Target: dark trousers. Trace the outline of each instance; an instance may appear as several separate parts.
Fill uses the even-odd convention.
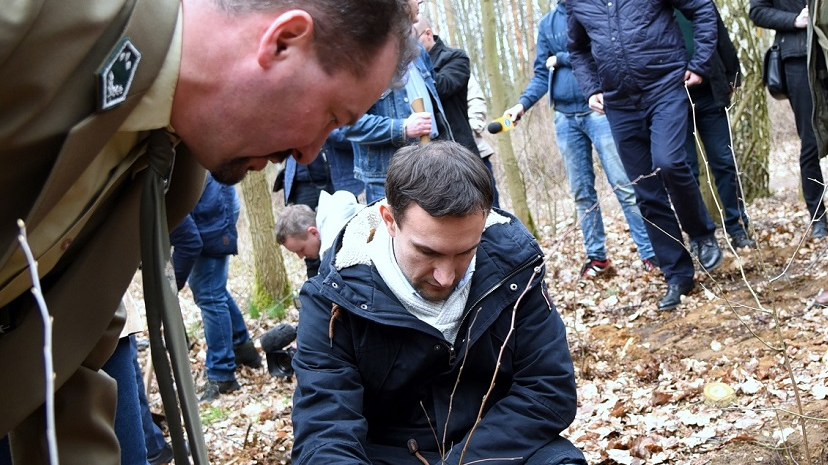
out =
[[[823,201],[824,188],[823,183],[824,181],[819,162],[818,148],[811,120],[813,105],[807,71],[806,57],[787,58],[783,63],[790,105],[793,111],[798,134],[801,141],[800,160],[800,166],[803,195],[811,218],[824,222],[825,207]]]
[[[499,198],[499,194],[497,189],[496,182],[493,171],[493,166],[490,159],[490,155],[482,158],[482,160],[486,166],[490,173],[494,192],[494,199],[493,206],[500,209]]]
[[[684,146],[687,132],[689,104],[685,89],[677,87],[651,106],[643,109],[605,109],[621,160],[634,188],[639,208],[645,220],[647,231],[660,266],[668,283],[685,285],[692,282],[695,270],[693,262],[684,245],[682,228],[694,242],[714,236],[715,227],[704,205],[698,186],[688,163]],[[647,176],[658,168],[657,176]]]
[[[724,229],[731,236],[738,233],[746,233],[749,225],[739,181],[731,140],[727,113],[724,108],[717,105],[708,86],[706,90],[693,93],[694,111],[689,113],[689,121],[685,146],[688,162],[698,183],[699,165],[696,139],[693,134],[694,127],[692,123],[694,118],[699,137],[703,145],[708,167],[714,178],[723,212]]]
[[[7,435],[0,438],[0,465],[12,465],[10,449],[8,436]]]

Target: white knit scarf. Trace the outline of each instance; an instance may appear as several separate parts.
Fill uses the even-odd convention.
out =
[[[468,298],[476,261],[476,255],[472,260],[464,277],[448,298],[442,301],[433,302],[423,299],[413,288],[397,263],[393,248],[393,242],[379,213],[379,204],[385,204],[384,200],[360,211],[346,226],[342,238],[343,245],[334,258],[334,267],[339,270],[359,264],[369,265],[373,263],[377,268],[380,275],[408,312],[441,332],[446,341],[453,344],[456,338]],[[496,224],[507,224],[511,219],[490,210],[484,229]]]
[[[441,301],[429,301],[420,296],[413,288],[397,263],[393,247],[393,241],[384,224],[378,227],[369,248],[369,254],[380,275],[392,292],[401,302],[408,312],[441,332],[446,341],[453,344],[460,327],[469,293],[476,255],[472,260],[464,277],[452,293],[445,299]]]

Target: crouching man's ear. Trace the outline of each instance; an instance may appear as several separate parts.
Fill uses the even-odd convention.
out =
[[[269,26],[261,36],[257,56],[259,65],[267,70],[277,62],[289,58],[298,53],[303,58],[308,51],[313,51],[314,40],[313,33],[314,24],[312,17],[304,10],[290,10],[280,14],[271,22]]]

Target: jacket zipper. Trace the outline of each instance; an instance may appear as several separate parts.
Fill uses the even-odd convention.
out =
[[[534,264],[543,257],[541,255],[537,255],[505,277],[482,295],[471,305],[461,321],[461,326],[464,324],[467,318],[473,310],[480,302],[513,277]],[[454,345],[450,343],[446,343],[449,350],[449,364],[452,366],[457,357],[456,349]]]

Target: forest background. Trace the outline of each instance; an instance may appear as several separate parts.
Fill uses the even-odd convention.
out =
[[[535,233],[547,255],[547,279],[552,297],[567,324],[579,391],[579,414],[565,435],[585,451],[591,464],[715,464],[776,463],[823,464],[828,460],[828,399],[828,311],[813,304],[813,297],[826,285],[828,242],[810,239],[807,212],[799,190],[798,142],[789,103],[770,99],[761,83],[761,60],[774,34],[751,25],[746,0],[716,0],[742,62],[743,79],[730,110],[735,151],[758,249],[738,253],[726,247],[725,265],[711,275],[697,276],[703,287],[674,312],[655,313],[655,302],[665,290],[662,277],[647,275],[641,269],[623,217],[598,163],[595,175],[608,235],[607,244],[616,269],[614,276],[579,287],[577,276],[583,257],[580,233],[560,156],[555,143],[551,112],[545,100],[538,103],[515,130],[487,138],[498,149],[493,159],[503,207],[515,213]],[[491,0],[427,0],[421,7],[435,23],[435,31],[447,44],[466,50],[489,103],[490,119],[514,103],[531,76],[537,23],[555,4],[547,1]],[[241,253],[232,259],[229,287],[245,314],[254,338],[281,322],[297,323],[298,314],[293,302],[305,277],[304,262],[279,248],[272,234],[274,219],[283,206],[283,195],[270,192],[276,169],[250,175],[240,186],[244,206],[239,224]],[[294,379],[273,378],[264,370],[241,369],[242,389],[201,407],[201,418],[213,464],[289,464],[292,435],[290,416]],[[195,346],[191,354],[197,385],[203,383],[205,350],[199,312],[187,287],[179,294],[185,321]],[[705,172],[700,183],[714,219],[722,217]],[[153,382],[148,387],[154,412],[163,412]],[[143,302],[139,276],[130,289],[137,302]],[[719,243],[726,244],[725,234],[718,230]]]

